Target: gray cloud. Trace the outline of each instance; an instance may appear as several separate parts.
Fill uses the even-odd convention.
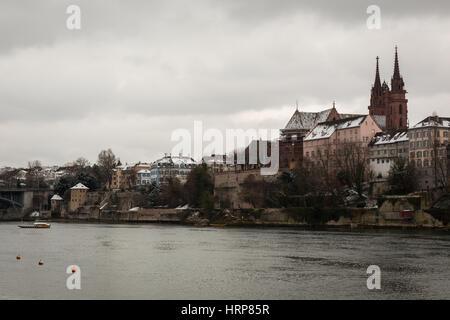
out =
[[[56,162],[69,161],[77,153],[88,156],[93,160],[100,149],[115,146],[132,160],[155,157],[158,152],[167,152],[171,130],[184,124],[190,128],[192,119],[202,119],[219,128],[235,125],[233,115],[242,116],[245,111],[274,115],[257,124],[239,119],[238,123],[249,126],[282,127],[292,114],[285,107],[299,99],[302,107],[308,110],[329,106],[334,99],[342,112],[367,112],[376,56],[380,56],[382,77],[389,83],[393,67],[393,47],[399,44],[400,66],[409,94],[410,123],[417,122],[433,110],[448,116],[450,72],[447,56],[450,49],[450,3],[446,1],[377,1],[382,13],[382,29],[374,31],[366,28],[366,9],[373,1],[190,1],[3,1],[0,5],[0,111],[0,145],[1,153],[0,164],[22,164],[33,157]],[[77,3],[82,9],[82,30],[70,31],[65,28],[66,6]],[[81,140],[70,140],[72,128],[85,124]],[[55,148],[48,137],[57,134],[66,148]],[[164,122],[155,135],[151,129],[156,118]],[[137,128],[144,128],[145,140],[136,139]],[[32,132],[41,142],[27,143]],[[125,117],[133,117],[132,123],[120,124]],[[89,139],[86,132],[100,137]],[[142,144],[134,148],[131,141]],[[99,119],[111,119],[108,124]]]

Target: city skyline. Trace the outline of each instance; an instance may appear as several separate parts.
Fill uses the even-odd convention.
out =
[[[202,120],[206,127],[224,130],[228,128],[283,128],[295,109],[296,98],[302,111],[313,111],[331,107],[334,99],[339,112],[367,114],[375,71],[375,58],[380,56],[380,78],[389,83],[394,66],[394,46],[398,45],[402,74],[407,92],[410,126],[435,112],[446,117],[446,106],[450,93],[446,85],[450,79],[445,54],[448,50],[448,35],[441,33],[449,27],[448,3],[432,4],[425,9],[414,3],[380,1],[381,30],[369,30],[366,25],[368,4],[347,1],[337,8],[320,1],[313,5],[289,1],[280,6],[267,2],[241,4],[236,2],[223,3],[213,2],[189,5],[177,3],[141,3],[131,7],[115,1],[107,7],[78,0],[81,11],[81,30],[66,30],[67,7],[71,2],[57,3],[30,4],[35,10],[23,10],[15,3],[3,3],[2,35],[5,40],[0,49],[0,72],[5,75],[0,84],[0,103],[3,112],[0,121],[1,166],[26,166],[27,162],[37,159],[48,165],[70,162],[81,156],[95,162],[99,151],[110,147],[123,162],[152,161],[169,151],[174,143],[170,142],[171,131],[180,128],[192,129],[194,120]],[[16,30],[13,36],[6,30]]]

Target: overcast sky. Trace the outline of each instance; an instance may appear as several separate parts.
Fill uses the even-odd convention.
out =
[[[151,161],[170,151],[176,143],[170,141],[172,131],[178,128],[193,129],[193,120],[202,120],[205,128],[283,128],[294,111],[297,98],[303,111],[318,111],[330,107],[335,99],[338,111],[345,113],[366,113],[375,71],[375,57],[380,56],[380,76],[389,83],[393,70],[394,46],[398,45],[401,72],[408,92],[409,121],[412,125],[435,111],[440,115],[450,116],[450,1],[302,1],[232,0],[128,1],[1,0],[0,8],[0,166],[26,166],[28,161],[37,159],[48,165],[63,164],[82,156],[94,163],[101,149],[110,148],[124,162]],[[66,8],[73,3],[81,8],[81,30],[68,30],[66,26]],[[366,8],[373,3],[381,8],[381,30],[368,30]]]

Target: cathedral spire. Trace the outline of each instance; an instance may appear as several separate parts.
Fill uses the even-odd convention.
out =
[[[381,84],[379,72],[379,58],[377,55],[376,60],[376,73],[374,85],[375,88],[381,88]]]
[[[403,79],[400,74],[399,65],[398,53],[397,46],[395,46],[395,53],[394,72],[391,81],[391,88],[392,92],[400,92],[404,91],[404,83]]]
[[[401,78],[400,74],[399,67],[398,55],[397,46],[395,46],[395,56],[394,71],[393,78],[395,79],[399,79]]]

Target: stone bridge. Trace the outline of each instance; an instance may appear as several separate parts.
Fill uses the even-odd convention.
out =
[[[10,209],[23,211],[25,213],[30,212],[33,210],[48,210],[49,206],[49,198],[54,192],[48,189],[15,188],[8,188],[10,189],[0,188],[0,209],[6,210]]]

